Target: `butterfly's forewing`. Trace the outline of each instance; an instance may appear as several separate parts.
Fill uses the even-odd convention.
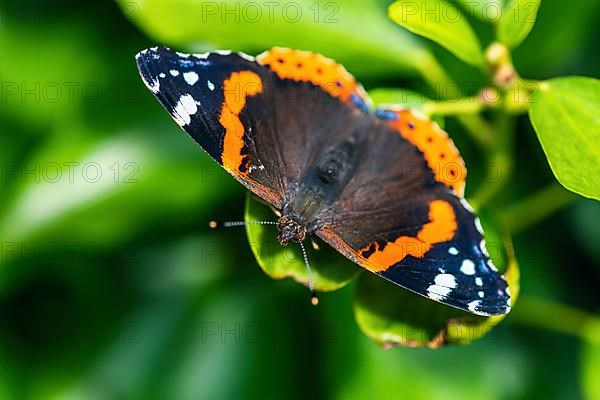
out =
[[[173,118],[207,153],[250,190],[275,207],[280,207],[283,200],[283,186],[280,174],[279,158],[271,156],[277,147],[273,129],[269,122],[272,114],[268,110],[270,99],[271,74],[247,56],[229,52],[210,53],[193,55],[178,53],[163,47],[143,50],[136,57],[137,65],[144,82]]]
[[[343,134],[341,122],[347,119],[354,109],[343,105],[347,103],[366,107],[363,89],[345,69],[332,61],[314,53],[275,48],[258,56],[258,61],[244,54],[225,51],[201,54],[184,54],[162,47],[141,51],[136,57],[138,68],[146,85],[180,126],[231,174],[253,192],[276,208],[281,209],[291,186],[297,186],[312,156],[329,137]]]

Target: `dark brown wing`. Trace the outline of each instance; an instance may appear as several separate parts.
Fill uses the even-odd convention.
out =
[[[276,208],[281,209],[287,201],[285,196],[290,186],[297,185],[304,167],[314,152],[328,136],[340,134],[334,130],[346,116],[338,110],[348,108],[341,106],[342,102],[354,103],[366,107],[361,99],[362,89],[344,69],[330,60],[313,53],[277,48],[263,54],[256,59],[243,54],[220,52],[201,54],[182,54],[163,47],[158,47],[141,51],[136,57],[139,70],[146,85],[180,126],[231,174],[249,189]]]
[[[431,122],[406,111],[393,111],[378,112],[384,119],[372,123],[364,148],[364,154],[351,179],[324,217],[325,225],[317,234],[344,255],[365,268],[405,288],[437,301],[477,314],[494,315],[507,313],[510,309],[510,298],[505,280],[497,273],[487,254],[481,224],[466,202],[455,190],[464,188],[464,165],[451,141]],[[432,147],[420,149],[416,143],[433,143]],[[401,129],[410,129],[410,136]],[[438,163],[439,173],[432,166]],[[434,141],[427,139],[435,134]]]

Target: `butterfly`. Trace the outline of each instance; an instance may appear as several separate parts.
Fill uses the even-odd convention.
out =
[[[136,62],[144,83],[174,119],[211,157],[244,186],[275,209],[280,216],[277,222],[279,242],[284,245],[316,236],[358,265],[404,288],[438,302],[478,315],[500,315],[510,312],[510,295],[508,285],[489,258],[480,221],[464,198],[466,174],[465,164],[453,142],[438,125],[415,111],[399,107],[373,108],[362,86],[339,64],[318,54],[283,48],[274,48],[255,57],[228,51],[219,51],[201,54],[186,54],[155,46],[137,53]]]

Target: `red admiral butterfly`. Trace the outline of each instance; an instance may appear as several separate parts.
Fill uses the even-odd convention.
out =
[[[358,265],[402,287],[439,302],[479,315],[498,315],[510,312],[510,296],[507,284],[489,259],[480,222],[463,197],[466,177],[466,167],[451,139],[436,124],[408,109],[394,108],[371,110],[370,101],[362,87],[342,66],[317,54],[277,47],[256,57],[225,51],[201,54],[182,54],[163,47],[141,51],[136,57],[138,68],[146,85],[181,127],[214,159],[247,188],[279,212],[279,242],[284,245],[316,235]]]

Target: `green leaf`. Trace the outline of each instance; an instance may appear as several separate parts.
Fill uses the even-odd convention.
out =
[[[132,239],[152,223],[167,226],[188,219],[190,207],[209,209],[235,189],[235,181],[220,171],[218,165],[194,146],[190,146],[188,140],[169,120],[166,126],[152,118],[148,128],[140,127],[124,132],[113,132],[105,138],[98,138],[91,127],[82,126],[77,120],[70,120],[70,126],[59,129],[45,147],[34,153],[21,166],[15,165],[13,173],[6,176],[15,180],[13,190],[5,194],[0,207],[0,237],[4,242],[19,243],[31,242],[50,243],[75,241],[82,247],[81,240],[106,248],[114,244]],[[0,264],[23,256],[23,252],[17,251],[11,247]],[[163,130],[164,135],[147,135],[150,128]],[[189,184],[183,186],[171,177],[176,176]],[[220,191],[206,190],[211,185],[219,185]],[[156,193],[170,193],[170,196],[157,196]],[[27,169],[28,174],[22,174],[18,168]]]
[[[529,113],[530,118],[552,170],[558,181],[566,188],[583,196],[600,200],[600,113],[600,81],[592,78],[582,77],[567,77],[554,79],[541,83],[538,91],[533,98]]]
[[[58,24],[52,29],[44,29],[35,24],[2,24],[0,31],[0,53],[13,55],[4,58],[0,64],[0,72],[2,108],[0,114],[6,115],[24,125],[32,128],[37,132],[42,132],[48,125],[65,116],[73,116],[88,103],[95,103],[102,97],[99,93],[103,92],[107,98],[106,65],[101,51],[91,52],[87,50],[94,37],[90,31],[81,27],[76,29],[68,24]],[[39,60],[47,60],[41,69]],[[42,35],[44,39],[44,46],[39,45]]]
[[[277,228],[271,225],[247,224],[246,229],[247,237],[254,255],[260,267],[266,274],[275,279],[281,279],[289,277],[302,284],[308,286],[307,272],[299,245],[293,243],[284,247],[277,241]],[[317,291],[331,291],[339,289],[349,283],[356,275],[361,268],[345,258],[327,245],[320,245],[318,251],[311,251],[310,241],[304,241],[311,267],[313,284]],[[271,221],[276,220],[276,216],[268,206],[258,201],[249,192],[246,203],[245,221]]]
[[[600,381],[597,379],[600,368],[600,322],[597,320],[592,320],[586,327],[583,332],[583,336],[586,338],[582,353],[582,377],[583,389],[587,399],[594,400],[600,399]]]
[[[449,344],[467,344],[485,335],[496,325],[506,317],[504,316],[484,317],[471,314],[430,300],[403,289],[372,274],[364,274],[360,277],[354,304],[355,317],[361,330],[382,346],[388,347],[396,345],[414,347],[426,346],[434,349]],[[486,232],[487,246],[494,263],[505,275],[511,291],[513,305],[517,299],[519,292],[519,271],[509,236],[500,234],[489,218],[482,218]]]
[[[529,34],[535,23],[541,0],[512,0],[504,7],[502,15],[499,21],[497,34],[499,40],[511,48],[517,47]]]
[[[384,7],[379,0],[353,0],[341,2],[316,2],[309,0],[282,3],[245,0],[233,2],[219,2],[192,0],[117,0],[125,15],[158,43],[196,51],[203,51],[217,48],[239,50],[255,54],[275,46],[282,46],[318,52],[343,64],[349,71],[363,78],[418,70],[420,60],[429,54],[425,44],[408,33],[397,28],[387,17]]]
[[[393,3],[388,10],[389,16],[393,21],[411,31],[434,41],[444,47],[465,62],[477,66],[482,65],[483,57],[480,42],[462,12],[450,3],[440,0],[423,0],[418,2],[407,0],[400,0]]]
[[[497,22],[501,18],[503,11],[504,0],[481,0],[477,1],[469,0],[456,0],[466,11],[466,14],[480,19],[486,22]]]

